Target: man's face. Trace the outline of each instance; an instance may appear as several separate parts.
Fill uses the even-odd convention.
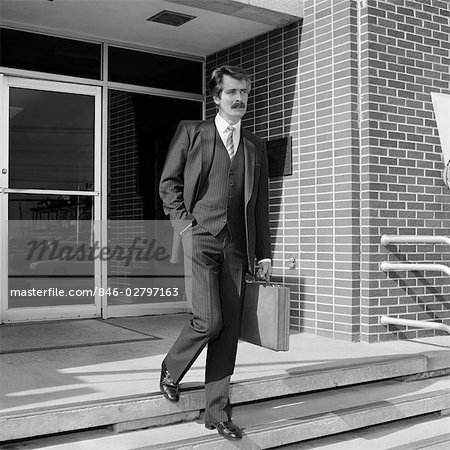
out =
[[[219,97],[215,95],[214,100],[219,109],[219,113],[228,123],[233,124],[237,123],[244,115],[246,111],[248,99],[248,94],[249,88],[245,80],[237,80],[227,75],[223,75],[223,89]]]

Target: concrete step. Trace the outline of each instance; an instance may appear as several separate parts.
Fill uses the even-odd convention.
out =
[[[0,417],[0,441],[11,440],[102,426],[114,425],[116,431],[124,431],[196,419],[204,407],[204,390],[202,386],[182,385],[182,395],[179,403],[175,404],[168,402],[159,392],[143,396],[130,396],[118,399],[84,403],[74,403],[69,406],[26,410],[18,414],[7,414]],[[277,376],[266,377],[233,383],[230,396],[233,405],[321,390],[423,373],[429,371],[429,361],[426,355],[412,355],[403,357],[371,357],[362,362],[349,361],[341,365],[332,365],[313,370],[307,368]]]
[[[281,450],[312,450],[316,449],[327,450],[411,450],[448,450],[450,446],[450,416],[442,416],[438,413],[434,413],[383,424],[352,431],[287,445],[277,448]]]
[[[32,449],[73,450],[77,449],[90,450],[160,450],[203,449],[212,450],[242,449],[249,450],[278,447],[288,450],[314,449],[353,450],[420,450],[446,450],[450,441],[450,416],[440,416],[435,412],[445,410],[450,404],[450,379],[446,377],[410,382],[394,380],[372,383],[239,406],[233,409],[233,420],[245,429],[245,438],[239,442],[229,442],[220,437],[216,431],[207,431],[201,421],[117,434],[106,428],[46,437],[4,444],[4,450]]]
[[[178,450],[184,449],[211,450],[243,449],[247,450],[266,449],[371,426],[448,409],[450,405],[450,376],[412,382],[390,380],[267,401],[236,407],[233,412],[233,420],[240,426],[245,428],[245,435],[242,441],[230,442],[220,437],[216,431],[206,430],[202,423],[180,424],[149,430],[146,435],[147,443],[145,448],[159,450],[167,449]]]

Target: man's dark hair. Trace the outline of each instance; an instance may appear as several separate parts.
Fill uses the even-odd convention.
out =
[[[250,90],[251,82],[250,76],[245,70],[238,66],[223,65],[215,69],[212,73],[209,85],[210,92],[213,97],[220,97],[221,93],[223,89],[223,76],[226,75],[238,80],[244,80],[247,82],[248,90]]]

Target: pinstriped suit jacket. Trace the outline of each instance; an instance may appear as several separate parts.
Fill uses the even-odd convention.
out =
[[[213,119],[205,121],[181,121],[170,145],[160,183],[160,194],[163,204],[165,213],[170,216],[174,227],[174,243],[172,251],[172,262],[178,262],[180,257],[181,241],[180,231],[196,218],[191,214],[199,193],[209,173],[214,155],[216,131]],[[245,217],[247,244],[248,268],[253,270],[255,256],[258,260],[271,257],[268,209],[268,161],[264,142],[253,134],[241,127],[241,137],[243,142],[245,165],[245,183],[244,187]]]

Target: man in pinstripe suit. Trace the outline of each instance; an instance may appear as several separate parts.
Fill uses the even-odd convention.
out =
[[[192,271],[192,287],[186,291],[192,304],[192,318],[184,328],[163,362],[161,374],[160,389],[167,399],[174,402],[179,400],[179,382],[208,343],[205,382],[205,427],[216,430],[227,439],[241,439],[243,431],[231,422],[229,398],[230,379],[234,369],[240,327],[245,271],[253,271],[255,256],[259,262],[259,276],[269,280],[272,271],[268,213],[268,164],[264,142],[241,126],[241,119],[246,112],[250,83],[249,75],[241,67],[221,66],[213,72],[209,86],[219,112],[212,121],[181,121],[171,143],[160,183],[160,193],[166,214],[170,215],[175,230],[172,259],[177,259],[178,244],[182,241],[185,261]]]

